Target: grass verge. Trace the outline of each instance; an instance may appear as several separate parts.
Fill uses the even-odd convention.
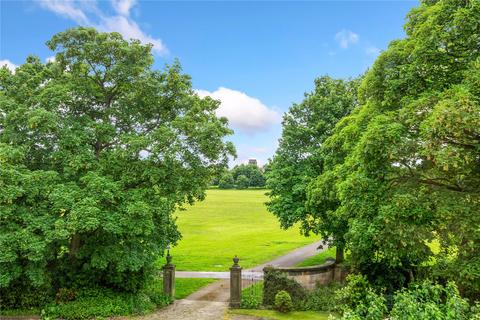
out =
[[[318,254],[299,263],[295,266],[302,267],[313,266],[320,265],[324,263],[325,263],[328,258],[335,258],[336,252],[336,251],[335,247],[331,247],[327,249]]]
[[[302,311],[286,313],[282,313],[272,310],[261,310],[233,309],[228,311],[230,315],[246,315],[258,317],[263,319],[276,320],[327,320],[329,317],[329,313],[323,313],[311,311]]]

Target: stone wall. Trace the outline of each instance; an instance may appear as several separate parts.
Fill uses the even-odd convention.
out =
[[[312,290],[319,286],[327,285],[333,282],[343,282],[347,273],[344,267],[336,264],[334,259],[328,260],[324,264],[316,266],[306,267],[272,267],[276,270],[286,273],[288,277],[296,281],[308,290]],[[266,268],[272,268],[270,266]]]

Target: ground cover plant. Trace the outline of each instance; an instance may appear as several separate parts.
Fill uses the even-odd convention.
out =
[[[268,213],[264,204],[267,200],[264,190],[219,190],[213,189],[207,191],[205,200],[190,207],[185,211],[177,212],[177,224],[184,238],[170,251],[178,270],[207,271],[226,271],[233,264],[232,259],[235,254],[240,258],[240,265],[244,268],[255,266],[287,253],[292,250],[315,241],[318,238],[301,236],[297,227],[289,230],[281,230],[275,218]],[[158,263],[163,265],[163,258]]]
[[[163,284],[162,279],[158,278],[149,282],[144,289],[137,293],[121,292],[99,287],[95,288],[63,289],[59,290],[54,300],[46,301],[41,306],[27,309],[0,309],[0,316],[12,316],[41,315],[45,318],[56,319],[56,318],[69,319],[89,319],[99,317],[123,316],[135,314],[140,315],[153,311],[158,308],[164,307],[172,302],[171,298],[164,296],[163,291]],[[177,278],[175,284],[175,299],[182,299],[186,297],[204,286],[216,281],[215,279],[207,279]]]

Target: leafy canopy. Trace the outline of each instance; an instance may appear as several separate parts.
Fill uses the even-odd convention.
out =
[[[440,241],[440,254],[436,256],[440,273],[461,283],[463,290],[480,292],[480,234],[477,229],[480,224],[480,77],[480,1],[445,0],[441,1],[426,1],[409,13],[405,39],[391,42],[387,50],[381,54],[363,80],[359,90],[360,107],[337,124],[332,135],[324,141],[324,170],[308,187],[308,207],[319,212],[329,212],[334,218],[326,222],[333,224],[340,220],[348,222],[343,235],[354,267],[366,274],[373,280],[387,287],[397,287],[414,279],[418,267],[429,264],[434,254],[429,243]]]
[[[267,185],[270,190],[270,201],[267,205],[269,210],[279,218],[282,228],[288,228],[301,221],[302,232],[306,234],[312,232],[323,235],[325,239],[333,237],[337,243],[338,247],[341,248],[343,226],[341,222],[334,226],[332,218],[326,210],[313,210],[307,207],[307,186],[313,179],[323,172],[325,154],[322,149],[324,141],[331,135],[336,123],[351,112],[357,105],[357,89],[359,80],[338,80],[324,76],[315,80],[315,87],[314,91],[305,95],[305,99],[300,104],[294,104],[284,116],[282,136],[276,154],[268,167],[267,178]]]
[[[56,53],[54,63],[42,64],[37,57],[30,57],[13,74],[5,68],[0,70],[0,252],[0,287],[3,292],[24,282],[36,287],[44,285],[106,285],[132,290],[141,286],[149,271],[168,243],[174,243],[181,237],[171,215],[177,207],[204,198],[204,192],[214,172],[227,165],[228,156],[234,154],[234,147],[223,139],[232,132],[227,127],[227,119],[214,116],[220,102],[207,98],[201,99],[194,93],[189,76],[182,73],[178,62],[166,67],[164,71],[153,70],[151,48],[134,40],[127,42],[117,33],[100,33],[90,28],[74,28],[55,35],[46,45]]]

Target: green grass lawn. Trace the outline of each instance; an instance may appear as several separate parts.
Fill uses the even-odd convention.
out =
[[[328,258],[335,258],[336,252],[336,251],[335,247],[331,247],[314,256],[303,261],[297,264],[298,267],[303,267],[320,265],[324,263],[325,263]]]
[[[238,255],[242,267],[247,268],[263,263],[282,255],[296,248],[310,243],[318,239],[317,237],[305,237],[300,235],[297,227],[285,231],[281,229],[276,218],[266,210],[264,203],[268,200],[265,190],[218,190],[212,189],[207,191],[206,201],[196,203],[185,211],[177,212],[179,229],[183,236],[178,245],[171,250],[173,261],[176,265],[178,270],[205,271],[227,271],[232,264],[233,255]],[[164,259],[160,259],[159,264],[164,265]]]
[[[188,296],[194,292],[207,285],[216,281],[216,279],[188,278],[175,278],[175,299],[182,299]]]
[[[272,310],[257,310],[239,309],[229,310],[229,314],[249,315],[259,317],[263,319],[276,320],[326,320],[330,317],[328,313],[323,313],[311,311],[302,311],[286,313],[282,313]]]

